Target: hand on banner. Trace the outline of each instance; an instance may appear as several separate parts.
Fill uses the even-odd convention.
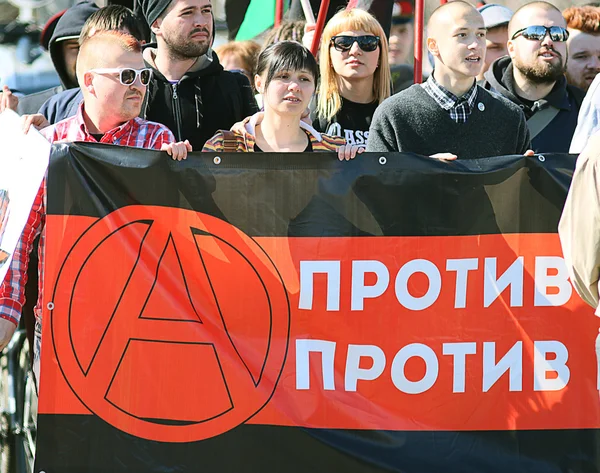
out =
[[[181,161],[187,158],[187,153],[192,151],[192,147],[188,140],[183,141],[175,143],[163,144],[160,151],[166,151],[168,155],[172,157],[173,160]]]
[[[16,324],[6,319],[0,318],[0,351],[6,347],[10,341],[16,329]]]
[[[29,131],[31,126],[38,130],[48,127],[50,124],[43,114],[31,114],[29,115],[23,115],[23,131],[26,135]]]
[[[12,110],[16,112],[19,101],[17,96],[15,96],[12,92],[8,87],[9,86],[4,85],[2,90],[2,94],[0,96],[0,114],[6,109]]]
[[[449,161],[456,160],[457,156],[451,153],[437,153],[432,155],[431,154],[430,158],[437,159],[443,161]]]
[[[338,155],[338,159],[341,161],[345,160],[348,161],[355,158],[357,154],[361,154],[365,151],[365,147],[360,146],[356,145],[342,145],[337,149]]]
[[[524,156],[529,157],[534,156],[535,154],[533,150],[527,150],[524,154]]]

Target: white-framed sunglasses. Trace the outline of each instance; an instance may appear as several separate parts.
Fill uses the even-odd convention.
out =
[[[99,68],[87,71],[99,74],[118,74],[119,81],[123,85],[129,86],[133,84],[139,76],[141,85],[147,86],[151,80],[152,74],[152,70],[149,68],[144,68],[139,70],[131,68]]]

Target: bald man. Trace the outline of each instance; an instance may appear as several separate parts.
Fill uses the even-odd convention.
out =
[[[526,153],[529,147],[529,137],[524,116],[519,108],[507,101],[488,92],[476,84],[476,78],[483,66],[486,49],[486,32],[481,14],[471,4],[461,1],[454,1],[436,9],[429,20],[427,46],[434,58],[435,68],[428,81],[423,84],[416,84],[384,101],[375,112],[369,133],[368,152],[406,151],[441,159],[464,159]]]
[[[171,131],[163,125],[138,118],[146,88],[151,73],[144,65],[139,42],[130,35],[114,31],[102,31],[89,38],[81,45],[76,68],[77,77],[84,99],[76,115],[43,129],[42,133],[50,142],[83,141],[125,146],[167,150],[174,158],[183,158],[191,148],[188,143],[174,143],[175,139]],[[41,233],[39,248],[39,273],[43,274],[45,247],[45,217],[46,183],[44,179],[37,194],[25,227],[14,253],[10,268],[0,288],[0,348],[4,347],[18,324],[24,301],[24,286],[30,254],[34,239]],[[34,373],[39,380],[39,358],[41,343],[41,303],[43,295],[43,278],[39,277],[39,300],[34,310],[35,318]],[[45,117],[39,114],[26,116],[25,123],[37,125],[45,121]]]
[[[583,91],[568,84],[565,75],[567,60],[567,41],[569,34],[561,11],[550,3],[539,1],[524,5],[516,11],[509,24],[508,56],[496,60],[485,75],[484,87],[501,94],[524,111],[532,140],[533,149],[537,152],[560,152],[567,153],[577,124],[577,117],[584,95]]]

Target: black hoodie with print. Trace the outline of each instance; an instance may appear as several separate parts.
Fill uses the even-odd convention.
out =
[[[66,70],[62,51],[61,42],[67,39],[77,39],[87,19],[100,8],[95,3],[88,1],[83,1],[75,4],[64,13],[58,22],[49,43],[49,53],[62,85],[26,96],[20,99],[18,109],[19,114],[27,114],[38,113],[42,105],[51,97],[62,90],[74,88],[78,87],[78,83],[70,78]]]
[[[544,109],[547,105],[556,107],[559,111],[549,124],[532,140],[532,147],[535,152],[547,152],[568,153],[571,141],[577,124],[578,114],[585,92],[578,88],[567,84],[565,76],[561,77],[547,96],[535,102],[527,100],[519,96],[516,92],[513,73],[513,64],[511,58],[505,56],[495,61],[484,75],[483,87],[489,90],[495,91],[520,107],[528,120],[537,112]]]
[[[258,108],[249,82],[246,76],[240,73],[225,71],[219,62],[216,53],[211,52],[211,59],[204,55],[177,83],[171,83],[154,65],[155,50],[151,44],[144,49],[144,59],[148,67],[153,67],[153,76],[147,90],[141,117],[145,119],[163,124],[173,132],[178,141],[188,139],[194,150],[201,150],[206,142],[220,129],[229,130],[233,124],[257,112]]]

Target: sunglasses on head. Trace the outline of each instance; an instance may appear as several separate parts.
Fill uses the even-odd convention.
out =
[[[93,69],[89,71],[100,74],[118,74],[118,77],[121,84],[128,86],[134,84],[139,75],[141,85],[147,86],[149,83],[152,76],[152,70],[148,68],[138,70],[130,68],[105,68],[103,69]]]
[[[514,33],[511,39],[513,40],[519,36],[522,36],[529,40],[542,41],[547,34],[549,34],[552,41],[557,42],[563,42],[567,40],[569,36],[568,30],[559,26],[553,26],[549,27],[540,25],[534,25],[521,29]]]
[[[354,36],[339,35],[331,37],[331,45],[337,50],[342,52],[349,51],[355,42],[359,44],[360,49],[366,52],[371,52],[376,50],[380,43],[380,37],[372,35]]]

